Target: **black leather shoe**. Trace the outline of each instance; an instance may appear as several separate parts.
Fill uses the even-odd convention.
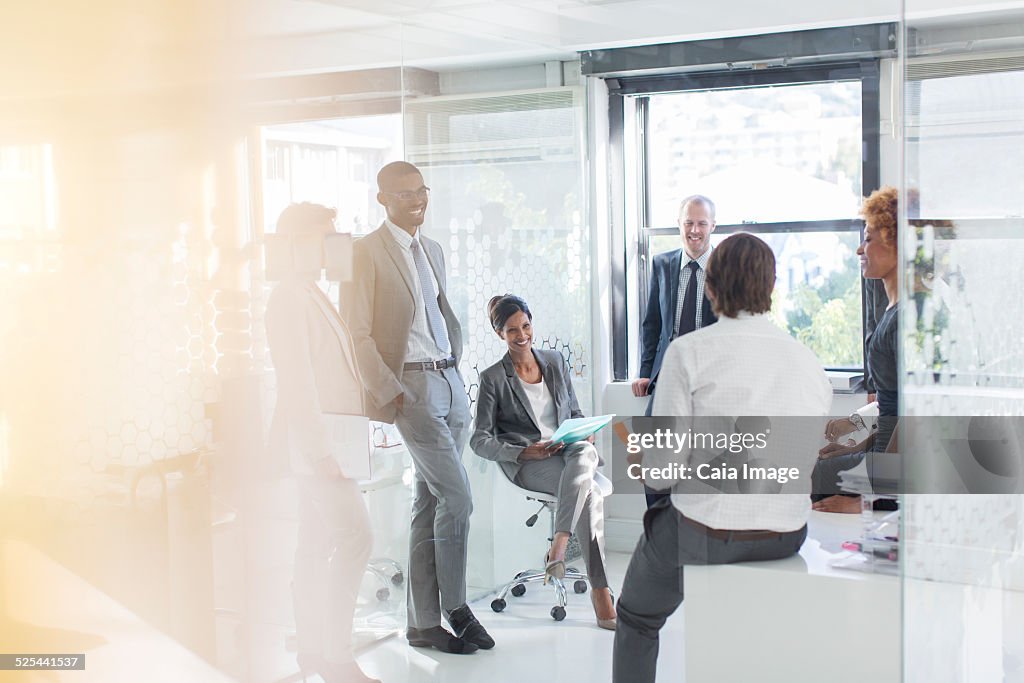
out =
[[[433,647],[443,652],[454,654],[472,654],[479,649],[477,645],[462,638],[453,635],[439,625],[426,629],[408,628],[406,636],[410,645],[414,647]]]
[[[457,635],[482,649],[489,650],[495,646],[495,642],[476,618],[467,605],[463,605],[448,613],[448,621]]]

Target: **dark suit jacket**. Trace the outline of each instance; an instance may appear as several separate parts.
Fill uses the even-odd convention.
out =
[[[645,315],[642,325],[640,377],[655,379],[659,373],[665,352],[671,342],[678,297],[679,280],[683,249],[676,250],[656,255],[652,262],[648,301]],[[717,321],[706,294],[702,298],[702,326],[707,326]]]
[[[528,398],[520,384],[510,356],[507,352],[500,361],[481,372],[475,427],[470,444],[476,454],[499,464],[510,480],[514,480],[521,466],[518,457],[524,448],[540,440],[540,429],[534,419]],[[545,385],[553,397],[557,425],[570,418],[583,417],[563,358],[559,352],[552,350],[534,349],[533,353],[540,367]]]
[[[392,423],[397,411],[393,401],[403,390],[401,382],[408,339],[416,309],[423,304],[417,300],[414,278],[418,276],[407,267],[400,247],[383,223],[377,230],[353,243],[353,280],[342,285],[341,312],[351,333],[366,396],[367,418]],[[445,320],[453,355],[458,363],[461,358],[463,342],[461,328],[446,298],[446,275],[443,251],[438,243],[421,234],[419,236],[425,255],[439,285],[438,304]]]

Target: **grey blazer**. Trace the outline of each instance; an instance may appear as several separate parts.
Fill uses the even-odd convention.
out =
[[[403,390],[401,382],[408,340],[418,302],[415,294],[414,273],[410,272],[401,252],[401,248],[391,235],[386,225],[382,224],[377,230],[353,243],[353,280],[343,285],[341,291],[341,312],[350,330],[366,397],[367,418],[392,423],[396,414],[394,400]],[[461,360],[463,343],[461,328],[447,299],[445,262],[441,245],[421,234],[419,239],[439,285],[438,303],[445,321],[453,354],[457,362]]]
[[[518,460],[519,454],[528,446],[540,440],[540,430],[535,420],[527,397],[519,381],[510,356],[507,352],[500,361],[481,372],[475,427],[470,442],[475,454],[498,463],[510,480],[514,480],[522,464]],[[544,382],[553,397],[557,425],[569,418],[583,417],[563,358],[558,351],[534,349],[533,353],[540,367]]]

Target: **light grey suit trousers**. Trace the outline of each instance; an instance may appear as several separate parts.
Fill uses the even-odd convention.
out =
[[[442,608],[449,611],[465,603],[466,547],[472,505],[468,477],[460,459],[469,435],[469,407],[462,379],[455,367],[440,371],[404,370],[406,359],[411,322],[424,303],[417,295],[416,274],[409,269],[398,245],[385,224],[353,245],[353,280],[342,288],[342,309],[352,334],[362,381],[367,395],[367,417],[396,424],[407,446],[415,467],[408,578],[408,627],[422,629],[440,625]],[[439,286],[438,301],[456,363],[462,358],[462,330],[447,299],[444,254],[439,244],[420,233],[421,245]],[[400,393],[405,395],[401,412],[394,400]]]
[[[440,371],[406,371],[401,378],[405,398],[395,422],[408,448],[415,467],[414,487],[410,535],[410,553],[408,577],[408,627],[422,629],[440,625],[442,610],[450,611],[466,603],[466,578],[467,546],[472,500],[468,476],[461,459],[469,434],[470,413],[463,380],[455,368]]]
[[[546,459],[523,462],[516,476],[516,482],[526,489],[557,495],[558,501],[555,516],[555,532],[575,533],[583,545],[583,557],[592,588],[599,589],[608,587],[605,565],[603,495],[594,482],[594,476],[599,463],[598,453],[591,443],[583,441],[569,445],[556,455]]]

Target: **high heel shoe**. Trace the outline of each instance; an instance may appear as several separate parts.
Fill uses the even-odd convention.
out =
[[[545,566],[544,575],[545,573],[543,584],[546,586],[550,579],[555,578],[560,579],[564,579],[566,566],[564,560],[548,560],[548,554],[546,553],[544,558]]]
[[[598,593],[592,589],[591,594],[591,600],[595,610],[596,622],[599,628],[615,631],[617,627],[617,618],[604,619],[598,616],[597,615],[597,607],[595,603],[595,597]],[[613,608],[614,610],[614,598],[612,598]]]

